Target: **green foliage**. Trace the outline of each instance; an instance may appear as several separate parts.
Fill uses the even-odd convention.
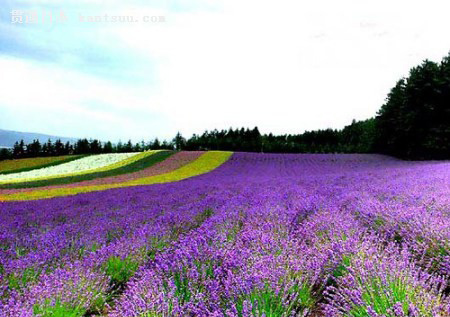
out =
[[[196,227],[200,226],[203,222],[213,215],[213,210],[210,208],[208,208],[206,209],[195,217],[193,222],[193,226]]]
[[[25,288],[31,283],[37,281],[38,278],[40,274],[40,272],[39,272],[33,268],[26,268],[23,272],[10,274],[7,277],[8,285],[10,289],[19,290],[21,290]]]
[[[168,238],[166,237],[154,237],[149,241],[149,245],[146,250],[148,258],[153,261],[155,260],[156,254],[165,248],[169,245]]]
[[[58,301],[57,301],[52,305],[48,299],[44,305],[35,305],[33,309],[35,315],[42,317],[81,317],[85,315],[86,311],[85,309],[78,307],[71,307],[70,305],[64,304]]]
[[[357,121],[353,120],[351,124],[345,127],[340,133],[339,139],[340,147],[342,152],[351,153],[369,153],[373,151],[374,143],[375,142],[376,128],[375,120],[376,119],[372,118],[367,120],[361,121]]]
[[[373,227],[376,231],[377,230],[382,227],[386,223],[385,218],[384,220],[381,216],[377,216],[373,222]]]
[[[5,148],[0,149],[0,161],[2,160],[14,158],[30,158],[39,157],[58,156],[76,154],[88,154],[111,153],[139,152],[151,149],[155,150],[160,149],[173,150],[175,144],[165,141],[161,144],[158,139],[145,143],[144,141],[134,144],[130,140],[126,143],[119,142],[113,145],[110,141],[102,142],[96,139],[79,139],[73,143],[67,142],[64,144],[58,139],[53,143],[50,139],[45,143],[41,144],[38,139],[28,144],[27,144],[22,140],[15,142],[13,149]]]
[[[178,298],[181,303],[185,303],[189,301],[192,295],[192,293],[190,289],[189,280],[187,276],[186,278],[186,273],[184,269],[182,272],[175,272],[173,277],[174,279],[174,283],[176,287],[175,294]]]
[[[17,258],[19,258],[26,255],[29,251],[28,249],[24,247],[16,246],[15,251]]]
[[[175,149],[179,151],[184,149],[186,146],[186,139],[182,136],[180,132],[178,132],[172,141],[175,147]]]
[[[267,134],[261,135],[257,127],[252,130],[243,128],[237,129],[207,131],[200,135],[194,135],[184,143],[184,149],[191,150],[214,150],[235,151],[258,152],[309,153],[351,152],[367,153],[373,151],[373,146],[375,134],[375,123],[373,118],[368,120],[356,122],[355,120],[348,126],[342,130],[324,129],[326,130],[307,131],[302,134],[294,135],[279,135]]]
[[[343,276],[347,274],[348,270],[349,265],[350,267],[351,261],[351,256],[347,255],[344,255],[343,254],[341,263],[334,269],[332,273],[333,277],[338,278]]]
[[[226,236],[227,242],[235,242],[237,236],[244,226],[244,221],[241,219],[239,219],[237,223],[233,225],[231,229],[227,232]]]
[[[95,242],[89,247],[85,246],[79,247],[76,248],[71,246],[71,247],[66,249],[66,253],[69,254],[73,253],[77,255],[79,258],[83,258],[86,254],[97,251],[99,248],[100,250],[100,245]]]
[[[164,314],[160,313],[152,312],[147,312],[145,313],[140,315],[139,317],[164,317]]]
[[[263,142],[262,137],[257,127],[251,130],[242,128],[234,130],[230,128],[229,130],[220,130],[206,131],[201,135],[194,135],[184,142],[184,150],[215,150],[236,151],[259,152],[262,150],[262,144]]]
[[[119,228],[112,228],[106,232],[106,243],[108,244],[119,238],[124,234],[123,229]]]
[[[276,293],[271,287],[267,285],[262,289],[258,289],[249,294],[245,294],[239,297],[235,302],[239,317],[243,316],[244,302],[247,301],[251,303],[253,316],[277,317],[286,316],[291,316],[292,312],[301,313],[310,308],[314,305],[315,301],[312,295],[312,289],[310,285],[304,284],[295,284],[290,289]]]
[[[448,244],[446,246],[445,242],[439,241],[430,241],[426,250],[425,255],[428,261],[427,264],[428,264],[427,269],[431,272],[439,271],[439,270],[445,261],[447,256],[450,256],[450,248]]]
[[[174,223],[171,228],[171,231],[169,239],[174,240],[178,239],[179,235],[185,232],[196,229],[202,225],[202,223],[212,216],[213,212],[213,210],[209,208],[207,208],[202,212],[198,213],[191,222],[179,223]]]
[[[374,277],[369,281],[364,284],[364,291],[362,295],[362,298],[364,305],[354,307],[349,311],[347,316],[356,317],[368,317],[373,316],[368,313],[368,306],[372,307],[376,313],[387,317],[393,317],[398,316],[391,313],[393,307],[400,304],[405,315],[407,315],[411,304],[413,304],[420,312],[420,316],[425,317],[432,317],[433,313],[428,308],[423,306],[420,300],[423,295],[421,292],[425,290],[418,288],[414,288],[405,280],[401,278],[390,278],[388,275],[387,282],[382,281],[379,277]]]
[[[121,257],[111,256],[107,261],[105,265],[105,272],[111,279],[111,283],[117,288],[124,286],[127,281],[133,276],[139,267],[139,263],[128,256],[124,259],[120,258]]]
[[[222,263],[223,262],[212,259],[208,259],[206,260],[194,260],[194,264],[196,267],[200,277],[203,278],[212,280],[215,279],[215,274],[214,272],[216,267],[221,267]],[[205,286],[201,285],[196,287],[201,291],[199,292],[203,292],[203,287]]]
[[[450,102],[450,54],[439,64],[426,60],[421,65],[411,69],[409,77],[399,80],[389,94],[386,102],[380,110],[376,119],[377,137],[377,150],[389,154],[408,159],[450,159]]]
[[[13,154],[11,150],[6,148],[0,148],[0,161],[4,160],[11,159],[13,158]]]

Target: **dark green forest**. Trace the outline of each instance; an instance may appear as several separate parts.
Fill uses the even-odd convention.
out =
[[[385,153],[407,159],[450,159],[450,54],[439,64],[429,61],[424,61],[421,65],[414,68],[409,72],[409,77],[400,79],[388,95],[387,100],[378,113],[375,119],[376,129],[375,141],[373,151]]]
[[[450,54],[439,63],[426,60],[420,65],[411,69],[408,77],[400,79],[392,89],[375,117],[362,121],[355,121],[340,130],[329,129],[309,131],[299,134],[273,135],[260,133],[257,127],[252,129],[248,128],[206,131],[200,135],[194,135],[186,140],[179,132],[171,141],[161,142],[157,139],[147,142],[142,142],[134,144],[130,141],[123,143],[101,142],[97,140],[82,139],[72,144],[59,141],[41,144],[38,140],[28,144],[18,140],[12,150],[4,149],[0,150],[0,159],[77,154],[92,154],[122,152],[134,152],[152,149],[197,150],[216,150],[283,153],[382,153],[409,160],[437,159],[450,159]]]

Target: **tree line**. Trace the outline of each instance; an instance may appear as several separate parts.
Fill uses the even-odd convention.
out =
[[[373,141],[373,136],[375,132],[374,119],[357,122],[355,121],[341,130],[329,129],[312,131],[308,131],[297,135],[289,134],[283,135],[261,134],[257,127],[250,129],[235,129],[206,131],[201,135],[194,135],[188,139],[184,139],[179,133],[174,139],[174,146],[176,149],[191,150],[215,150],[256,152],[279,153],[332,153],[336,152],[347,153],[370,153]]]
[[[411,69],[408,77],[400,79],[388,94],[385,103],[374,117],[363,121],[354,121],[342,129],[328,129],[309,131],[299,134],[287,134],[283,135],[261,134],[257,127],[251,129],[247,128],[205,131],[201,136],[195,134],[186,140],[179,132],[172,140],[161,142],[157,139],[133,144],[130,140],[126,143],[101,142],[96,139],[81,139],[73,144],[68,142],[64,144],[59,140],[42,144],[37,140],[25,145],[23,140],[15,144],[12,150],[6,149],[0,150],[0,159],[58,155],[136,152],[152,149],[189,150],[214,150],[283,153],[382,153],[406,159],[450,159],[450,54],[439,63],[426,60],[420,65]]]
[[[331,129],[308,131],[301,134],[287,135],[260,134],[257,128],[252,130],[246,129],[214,131],[206,132],[199,136],[195,135],[186,141],[178,135],[178,143],[184,148],[191,150],[211,149],[218,150],[266,152],[298,153],[382,153],[405,159],[419,160],[426,159],[450,159],[450,54],[439,63],[426,60],[420,65],[411,69],[408,76],[399,80],[387,96],[385,103],[374,117],[363,121],[354,121],[349,125],[339,130]]]
[[[417,160],[428,159],[450,159],[450,54],[439,63],[426,60],[420,65],[411,69],[408,76],[399,80],[387,96],[385,103],[374,117],[366,120],[355,121],[342,129],[330,129],[307,131],[301,134],[274,135],[270,133],[261,135],[256,127],[252,130],[246,129],[214,131],[206,132],[199,136],[195,135],[187,140],[178,135],[178,144],[183,148],[190,150],[200,150],[204,149],[219,150],[265,152],[297,153],[382,153],[405,159]]]
[[[117,142],[119,143],[106,142],[102,142],[97,139],[85,139],[80,139],[73,143],[68,142],[64,143],[59,139],[53,142],[49,139],[47,142],[43,143],[37,140],[27,144],[22,140],[15,143],[12,149],[8,149],[4,148],[0,150],[0,159],[25,158],[53,156],[87,154],[118,153],[135,152],[139,152],[151,149],[174,149],[173,143],[165,141],[161,142],[157,139],[147,142],[132,143],[130,139],[127,143]]]
[[[235,129],[206,131],[201,135],[194,135],[187,140],[179,133],[170,141],[164,141],[160,142],[157,138],[148,142],[132,143],[130,139],[127,143],[120,142],[116,144],[109,141],[103,142],[96,139],[81,139],[72,144],[68,142],[63,143],[59,139],[54,142],[49,140],[45,143],[36,140],[26,145],[23,140],[15,143],[12,150],[2,149],[0,155],[0,159],[17,158],[27,158],[45,156],[54,156],[78,154],[91,154],[137,152],[162,149],[195,151],[200,150],[211,150],[284,153],[317,153],[340,152],[351,153],[355,152],[370,153],[370,147],[368,141],[372,136],[374,119],[364,121],[355,122],[341,130],[332,130],[332,129],[312,131],[297,135],[285,135],[261,134],[258,128],[251,129],[245,128]]]
[[[407,159],[450,159],[450,54],[439,63],[426,60],[420,65],[410,70],[409,77],[400,79],[390,92],[385,103],[377,115],[376,120],[377,134],[373,150]]]

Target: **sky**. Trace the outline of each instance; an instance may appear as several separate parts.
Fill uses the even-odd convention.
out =
[[[0,129],[44,133],[58,136],[98,138],[102,140],[131,140],[170,139],[179,131],[185,136],[217,128],[258,126],[261,132],[278,134],[302,132],[306,130],[345,127],[352,119],[361,120],[374,116],[385,100],[387,94],[397,81],[425,59],[439,61],[450,52],[450,20],[447,15],[450,7],[447,1],[329,0],[304,1],[294,0],[65,0],[3,0],[0,12]],[[122,16],[130,16],[134,22],[120,22]]]

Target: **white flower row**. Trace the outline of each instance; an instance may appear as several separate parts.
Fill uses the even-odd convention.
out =
[[[29,171],[4,175],[0,175],[0,182],[19,180],[32,180],[38,178],[54,176],[88,171],[108,166],[129,158],[140,153],[116,153],[112,154],[103,154],[93,155],[58,165]]]

